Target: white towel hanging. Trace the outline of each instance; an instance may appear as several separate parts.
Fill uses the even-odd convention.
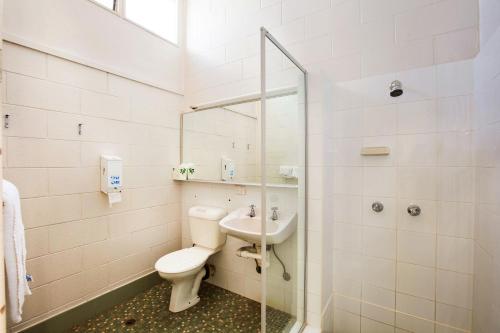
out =
[[[32,295],[28,283],[28,276],[31,278],[26,272],[26,251],[24,227],[22,221],[20,199],[19,193],[15,185],[3,179],[3,210],[4,232],[4,252],[6,272],[7,292],[6,290],[9,319],[12,323],[17,323],[21,321],[22,309],[24,302],[25,295]]]

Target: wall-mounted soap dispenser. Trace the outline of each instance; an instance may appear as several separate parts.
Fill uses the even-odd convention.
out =
[[[228,181],[233,180],[236,174],[236,168],[233,160],[230,159],[226,157],[222,157],[221,162],[221,179],[224,181]]]
[[[122,182],[123,167],[123,163],[121,158],[116,156],[111,156],[101,155],[101,191],[108,195],[108,199],[110,208],[114,203],[121,202]]]

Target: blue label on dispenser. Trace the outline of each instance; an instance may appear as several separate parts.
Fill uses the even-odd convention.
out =
[[[121,184],[120,176],[111,176],[109,177],[110,185],[115,186],[120,186]]]

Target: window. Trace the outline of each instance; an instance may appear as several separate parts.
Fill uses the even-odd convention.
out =
[[[105,7],[109,9],[114,10],[116,9],[116,5],[115,4],[116,0],[93,0],[96,2]]]
[[[175,44],[178,44],[178,0],[90,0],[108,9],[112,10],[119,16],[124,17],[151,32]]]
[[[158,35],[174,43],[178,43],[178,0],[125,0],[125,16],[132,21]]]

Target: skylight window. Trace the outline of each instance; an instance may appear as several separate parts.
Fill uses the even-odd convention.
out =
[[[125,17],[152,32],[176,44],[178,41],[178,0],[125,0]]]
[[[179,13],[178,4],[178,0],[90,0],[110,10],[152,33],[175,44],[178,44],[178,17]]]

